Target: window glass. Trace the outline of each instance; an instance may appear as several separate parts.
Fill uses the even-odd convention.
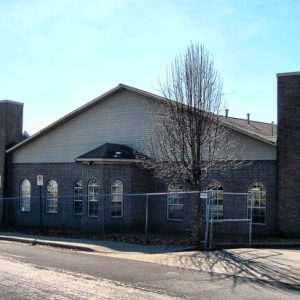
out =
[[[46,212],[49,213],[57,213],[58,209],[58,186],[56,181],[54,180],[49,180],[46,186]]]
[[[76,180],[74,184],[74,214],[76,215],[80,215],[82,214],[83,204],[83,185],[82,180]]]
[[[223,189],[221,184],[217,181],[213,180],[207,187],[207,190],[211,191],[212,203],[212,216],[214,220],[219,220],[219,221],[223,220]]]
[[[251,208],[252,210],[252,222],[255,224],[265,224],[266,220],[266,189],[264,185],[262,183],[258,182],[254,182],[250,184],[248,188],[248,192],[252,194],[248,197],[248,218],[250,218],[251,214]]]
[[[90,217],[94,217],[98,216],[98,205],[99,187],[98,183],[95,179],[91,179],[88,184],[88,214]]]
[[[111,185],[111,216],[114,217],[122,217],[123,215],[123,185],[122,181],[118,180],[114,180]]]
[[[170,220],[182,220],[183,218],[184,205],[183,202],[183,194],[180,194],[183,190],[181,186],[173,182],[171,183],[170,183],[168,187],[167,204],[167,219]]]
[[[21,182],[20,187],[20,210],[23,212],[28,212],[30,211],[31,193],[31,185],[29,180],[27,179],[25,179]]]

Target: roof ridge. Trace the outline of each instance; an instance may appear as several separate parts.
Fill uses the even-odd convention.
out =
[[[155,94],[151,92],[145,91],[145,90],[134,87],[120,83],[118,86],[122,88],[124,88],[132,91],[135,92],[139,93],[147,97],[150,97],[164,101],[168,100],[173,101],[161,95]]]
[[[235,117],[231,117],[229,116],[226,118],[227,117],[223,115],[219,115],[222,117],[226,120],[227,119],[231,119],[238,120],[248,121],[247,119],[243,118]],[[250,118],[250,123],[252,122],[259,123],[263,124],[272,125],[272,121],[271,123],[262,121],[252,120]],[[275,124],[274,122],[273,125],[277,126],[276,122]]]

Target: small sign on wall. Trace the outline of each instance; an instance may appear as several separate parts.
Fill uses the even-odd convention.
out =
[[[201,192],[200,194],[200,198],[203,199],[207,199],[207,192]]]
[[[43,186],[43,175],[37,175],[37,185],[39,186]]]

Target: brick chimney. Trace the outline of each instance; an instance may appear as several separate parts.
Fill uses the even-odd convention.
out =
[[[277,152],[278,184],[278,223],[280,232],[287,236],[300,236],[300,149],[300,72],[288,73],[277,74],[278,111],[278,129]]]
[[[23,113],[23,104],[21,103],[8,100],[0,100],[0,224],[2,221],[2,214],[3,206],[2,199],[5,194],[5,189],[6,183],[5,178],[6,166],[7,162],[6,149],[19,142],[22,140],[22,135]]]

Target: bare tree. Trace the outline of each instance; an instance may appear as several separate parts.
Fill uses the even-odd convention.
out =
[[[234,154],[232,150],[236,143],[229,130],[223,125],[220,114],[223,104],[222,80],[214,65],[213,61],[205,47],[191,44],[183,55],[178,56],[167,71],[166,83],[161,84],[161,91],[166,100],[160,102],[159,109],[155,111],[155,124],[145,142],[143,152],[146,156],[138,156],[143,160],[142,164],[144,168],[151,169],[156,176],[168,181],[175,181],[188,184],[190,188],[196,190],[201,188],[201,182],[212,171],[226,169],[237,165]]]

